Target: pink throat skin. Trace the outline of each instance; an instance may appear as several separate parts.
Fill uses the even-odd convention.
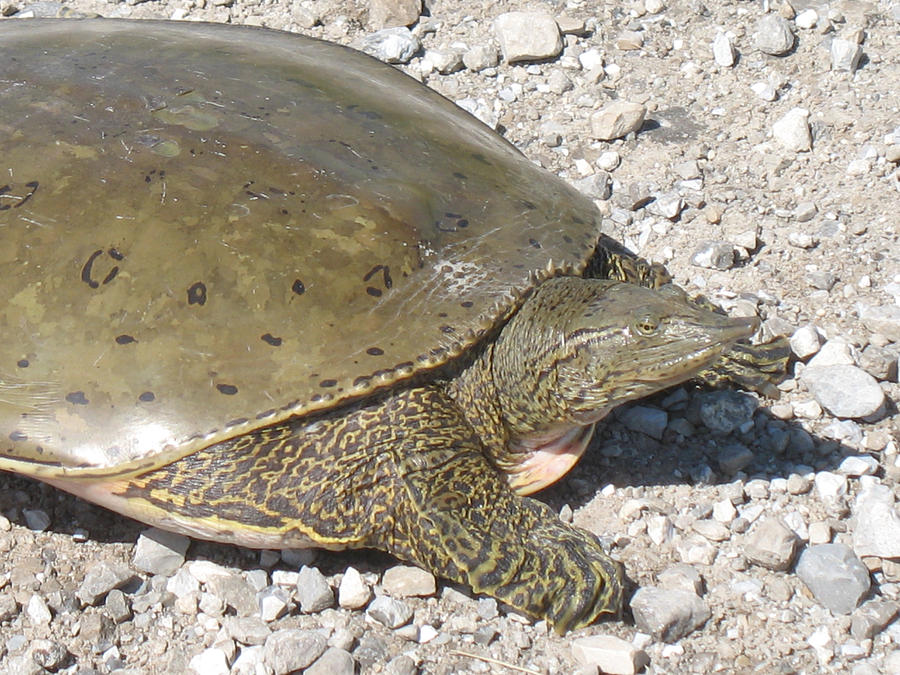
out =
[[[554,483],[569,471],[583,454],[593,434],[596,421],[583,425],[565,425],[526,437],[515,439],[510,442],[510,452],[524,456],[524,460],[509,470],[508,479],[511,488],[518,494],[523,495],[532,494]]]

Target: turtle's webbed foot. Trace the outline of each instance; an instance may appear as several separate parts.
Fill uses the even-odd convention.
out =
[[[720,387],[734,385],[744,389],[755,391],[773,398],[778,398],[779,392],[775,385],[781,382],[786,375],[790,354],[790,347],[786,338],[780,337],[767,343],[755,345],[742,341],[736,343],[711,366],[697,374],[696,379],[709,386]]]

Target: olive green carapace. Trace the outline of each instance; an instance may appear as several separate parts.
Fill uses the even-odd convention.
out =
[[[338,45],[272,31],[190,23],[71,20],[0,24],[0,287],[4,300],[0,314],[0,437],[12,440],[11,453],[74,467],[108,467],[168,452],[171,456],[370,391],[459,353],[504,316],[537,276],[578,270],[596,238],[596,215],[588,199],[538,169],[508,143],[446,100],[392,68]]]

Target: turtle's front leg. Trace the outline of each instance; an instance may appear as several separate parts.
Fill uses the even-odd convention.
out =
[[[622,605],[623,577],[622,567],[608,556],[592,533],[563,524],[548,506],[530,498],[516,496],[508,487],[506,479],[487,461],[477,438],[459,414],[454,404],[438,389],[419,389],[401,394],[419,414],[415,425],[405,424],[411,431],[392,452],[399,478],[391,528],[377,544],[397,556],[416,563],[442,577],[467,585],[477,592],[488,594],[533,617],[546,619],[560,632],[586,625],[604,614],[618,615]]]

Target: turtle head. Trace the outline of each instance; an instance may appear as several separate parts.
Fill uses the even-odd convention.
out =
[[[512,486],[521,493],[531,493],[557,480],[578,460],[590,438],[592,426],[614,407],[688,380],[713,362],[736,340],[750,336],[758,325],[757,319],[732,318],[704,309],[689,301],[679,290],[653,290],[617,281],[565,277],[549,280],[536,289],[502,331],[493,352],[492,370],[499,403],[510,441],[505,456],[494,459],[498,466],[509,474]]]

